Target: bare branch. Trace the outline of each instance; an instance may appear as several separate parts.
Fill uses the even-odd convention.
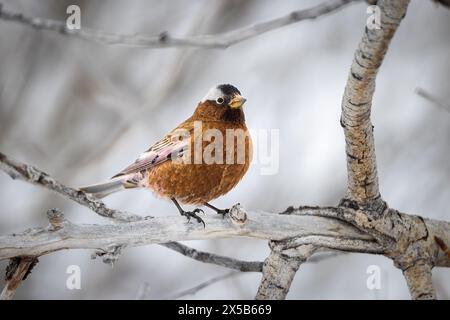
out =
[[[381,0],[376,3],[381,12],[381,29],[371,29],[366,27],[353,60],[342,102],[341,124],[344,129],[346,144],[348,179],[348,189],[347,198],[362,203],[369,203],[380,197],[378,181],[374,141],[373,128],[370,118],[372,102],[375,86],[376,75],[381,65],[392,38],[406,12],[409,0],[388,1]]]
[[[319,17],[339,10],[349,3],[359,1],[357,0],[336,0],[325,2],[309,9],[294,11],[287,15],[261,23],[220,34],[208,35],[200,35],[181,38],[173,37],[167,32],[163,32],[156,36],[115,34],[83,27],[78,30],[68,29],[65,22],[47,19],[27,17],[22,14],[8,11],[3,9],[0,4],[0,19],[19,23],[38,30],[48,30],[57,32],[65,35],[109,45],[121,45],[137,47],[154,48],[181,47],[190,47],[219,48],[224,49],[235,44],[273,30],[305,20],[315,19]]]
[[[420,88],[416,88],[415,92],[419,95],[424,98],[430,102],[434,105],[448,112],[450,112],[450,104],[445,102],[438,98],[433,95],[424,89]]]
[[[63,228],[56,230],[48,228],[34,228],[18,234],[0,236],[0,260],[18,256],[37,256],[64,249],[84,248],[105,251],[109,248],[117,246],[126,247],[187,240],[212,239],[241,236],[273,240],[282,240],[313,235],[319,235],[356,240],[366,241],[370,252],[382,252],[382,248],[374,241],[372,237],[359,231],[354,227],[344,222],[338,220],[307,215],[281,215],[263,212],[244,211],[235,205],[226,219],[216,216],[207,215],[203,218],[206,224],[206,228],[194,223],[187,223],[185,218],[178,215],[155,218],[133,222],[109,225],[79,225],[73,224],[66,220]],[[247,216],[243,224],[239,217],[243,212]]]

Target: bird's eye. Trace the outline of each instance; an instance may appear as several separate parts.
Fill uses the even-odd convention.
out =
[[[222,104],[224,101],[225,100],[221,97],[220,97],[216,99],[216,101],[218,104]]]

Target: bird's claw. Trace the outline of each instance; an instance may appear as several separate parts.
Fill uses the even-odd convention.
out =
[[[188,221],[189,222],[191,218],[194,218],[198,223],[202,223],[205,229],[205,222],[196,214],[199,213],[203,213],[205,212],[201,209],[197,208],[192,211],[184,211],[180,214],[186,217]]]
[[[205,214],[204,210],[200,209],[201,208],[197,208],[192,211],[195,213],[200,213]]]

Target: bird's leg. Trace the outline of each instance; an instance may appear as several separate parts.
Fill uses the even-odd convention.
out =
[[[217,212],[217,213],[222,215],[224,218],[226,214],[229,213],[230,209],[220,209],[208,203],[205,203],[205,207],[206,206],[212,209]]]
[[[184,211],[175,198],[171,198],[171,199],[174,203],[182,216],[185,216],[188,220],[189,222],[191,218],[197,219],[196,220],[200,223],[202,223],[205,228],[205,224],[203,220],[196,214],[202,212],[203,213],[205,212],[201,209],[197,208],[192,211]]]

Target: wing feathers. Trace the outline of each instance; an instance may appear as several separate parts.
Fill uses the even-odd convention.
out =
[[[146,170],[168,160],[172,159],[173,156],[182,156],[183,152],[186,150],[189,145],[190,141],[189,139],[184,139],[180,140],[176,139],[172,139],[168,136],[158,142],[154,145],[147,151],[141,154],[135,162],[129,166],[113,177],[114,178],[133,173],[137,173],[141,171]]]

